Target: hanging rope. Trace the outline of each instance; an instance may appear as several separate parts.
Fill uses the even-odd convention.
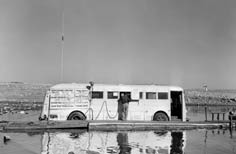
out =
[[[117,111],[115,115],[116,116],[111,116],[109,113],[107,105],[107,102],[105,100],[106,104],[106,108],[107,114],[110,119],[115,119],[117,117],[118,113]]]
[[[118,116],[118,112],[116,112],[115,116],[111,116],[108,109],[107,103],[108,102],[104,101],[95,119],[96,120],[97,120],[101,113],[105,103],[106,107],[106,112],[107,114],[110,119],[114,119]]]
[[[104,101],[101,107],[99,112],[98,113],[98,114],[95,119],[96,121],[98,119],[99,115],[100,115],[102,110],[105,103],[105,101]]]

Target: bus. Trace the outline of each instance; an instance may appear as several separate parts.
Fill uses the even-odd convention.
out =
[[[44,102],[42,111],[39,120],[110,120],[118,120],[118,100],[122,94],[127,94],[131,100],[129,104],[127,120],[159,121],[186,121],[186,109],[184,95],[184,90],[180,87],[176,86],[156,85],[126,85],[120,84],[116,85],[108,84],[94,84],[91,82],[88,84],[80,84],[76,83],[58,84],[53,86],[47,91]]]

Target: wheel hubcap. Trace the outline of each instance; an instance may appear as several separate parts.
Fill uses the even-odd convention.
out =
[[[75,120],[79,120],[81,119],[77,116],[75,116],[71,119]]]

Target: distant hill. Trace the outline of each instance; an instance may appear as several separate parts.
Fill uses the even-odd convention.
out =
[[[0,82],[0,100],[1,102],[5,101],[16,102],[43,102],[46,91],[52,85],[48,84],[33,84],[17,82]]]
[[[53,85],[49,84],[33,84],[17,82],[0,82],[0,102],[8,101],[13,102],[43,102],[46,91]],[[220,104],[224,105],[231,104],[235,104],[236,106],[236,90],[210,90],[206,92],[202,89],[186,89],[185,92],[185,99],[187,104],[204,104],[205,102],[208,104]]]
[[[219,90],[208,90],[207,92],[202,89],[186,89],[185,92],[185,99],[187,104],[206,104],[204,103],[211,104],[217,104],[226,105],[230,104],[232,105],[236,105],[236,90],[223,89]]]

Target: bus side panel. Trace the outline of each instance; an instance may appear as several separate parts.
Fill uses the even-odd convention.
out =
[[[147,105],[145,105],[147,109],[146,108],[147,115],[147,119],[149,120],[153,120],[153,117],[156,112],[161,111],[165,112],[170,120],[171,116],[170,118],[170,101],[168,100],[156,100],[154,101],[148,101],[144,103]]]
[[[52,109],[50,111],[50,115],[57,115],[57,118],[50,118],[50,120],[67,120],[68,117],[72,112],[77,111],[82,113],[86,116],[87,120],[91,120],[87,118],[89,118],[89,114],[88,109],[74,108],[67,108],[62,110]]]
[[[90,120],[104,120],[104,116],[106,115],[104,115],[105,111],[105,105],[104,103],[106,102],[102,99],[93,99],[91,102],[91,107],[93,114],[93,118]]]
[[[146,108],[144,104],[143,100],[138,100],[140,101],[131,102],[129,103],[128,116],[128,120],[148,120],[146,116],[147,116],[146,113]]]
[[[84,88],[80,88],[82,89],[54,89],[50,91],[49,104],[49,112],[48,110],[50,120],[67,120],[68,116],[74,111],[82,112],[87,118],[90,118],[89,105],[89,94],[88,89]]]

